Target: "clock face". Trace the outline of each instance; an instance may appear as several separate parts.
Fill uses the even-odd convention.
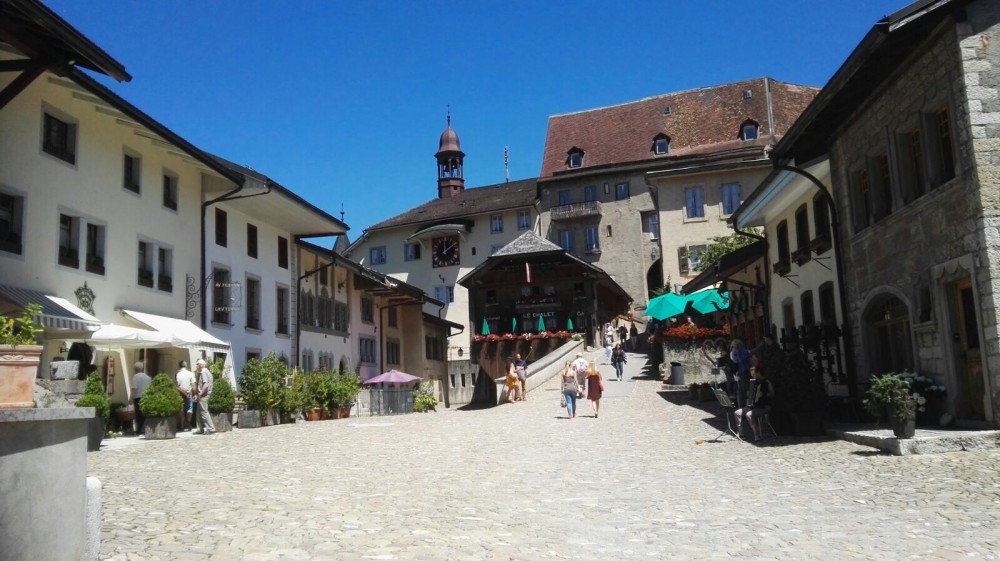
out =
[[[432,248],[433,256],[432,261],[434,267],[441,267],[459,265],[459,240],[458,236],[445,236],[436,238],[432,241]]]

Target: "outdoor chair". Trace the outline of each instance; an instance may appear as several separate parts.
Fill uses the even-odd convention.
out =
[[[727,426],[716,438],[711,441],[718,442],[720,438],[728,432],[738,441],[743,442],[738,432],[733,428],[732,419],[737,407],[732,401],[726,392],[722,388],[714,387],[713,392],[719,404],[722,408],[726,420]]]
[[[763,437],[767,436],[764,430],[767,426],[772,436],[778,436],[770,420],[770,408],[767,408],[766,412],[761,416],[755,418],[758,425],[758,433]]]

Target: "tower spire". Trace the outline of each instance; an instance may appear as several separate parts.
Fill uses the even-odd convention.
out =
[[[451,127],[450,103],[447,107],[447,127],[441,135],[439,143],[439,149],[435,156],[437,162],[438,174],[437,182],[439,198],[454,196],[464,190],[464,178],[463,174],[464,154],[461,150],[458,135]]]

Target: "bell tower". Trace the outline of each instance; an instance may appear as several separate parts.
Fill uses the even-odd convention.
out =
[[[464,178],[463,174],[464,154],[461,149],[458,134],[450,127],[450,110],[447,117],[447,127],[440,137],[439,149],[435,156],[437,162],[439,198],[451,197],[464,190]]]

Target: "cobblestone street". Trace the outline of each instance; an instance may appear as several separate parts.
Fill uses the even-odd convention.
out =
[[[686,393],[662,394],[660,381],[631,378],[640,372],[642,357],[633,354],[624,383],[612,380],[598,420],[586,402],[580,418],[566,420],[555,379],[529,394],[529,401],[481,410],[440,410],[436,413],[317,422],[111,447],[89,455],[89,471],[104,483],[102,559],[219,560],[322,559],[723,559],[1000,559],[1000,451],[896,457],[842,441],[773,438],[758,446],[720,438],[717,412],[711,405],[688,401]],[[612,368],[601,365],[607,379]]]

